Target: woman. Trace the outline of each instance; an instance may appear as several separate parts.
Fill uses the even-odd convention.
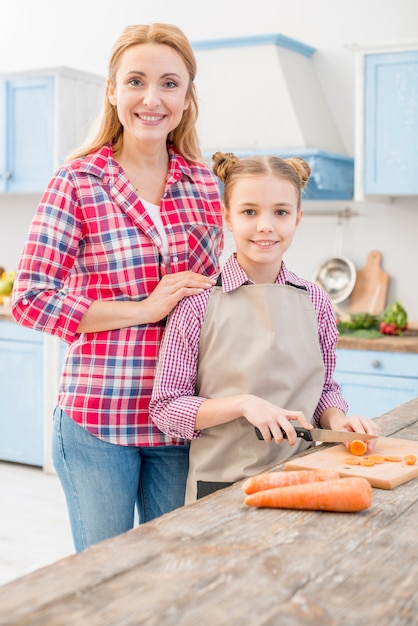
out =
[[[186,502],[190,502],[211,492],[282,462],[308,445],[297,438],[292,421],[309,430],[314,422],[318,427],[378,435],[381,429],[371,420],[362,416],[346,416],[347,406],[333,377],[336,359],[337,330],[330,299],[319,286],[298,277],[286,267],[283,257],[289,248],[302,217],[301,192],[309,179],[310,169],[308,162],[298,158],[284,160],[278,157],[248,157],[240,160],[232,154],[215,153],[214,171],[224,183],[223,204],[225,221],[235,240],[236,249],[225,265],[215,287],[181,302],[170,315],[161,349],[150,410],[151,417],[162,431],[172,436],[191,440]],[[259,441],[254,428],[260,429],[265,441]]]
[[[194,82],[196,70],[193,52],[183,32],[173,25],[155,24],[128,26],[115,44],[111,55],[103,115],[97,135],[87,146],[78,150],[53,176],[41,200],[20,261],[13,294],[13,315],[18,323],[55,335],[69,344],[62,375],[54,421],[53,460],[65,492],[76,551],[132,528],[136,502],[140,524],[183,504],[188,463],[188,447],[183,439],[162,434],[149,419],[148,410],[157,356],[166,316],[182,298],[202,292],[214,284],[208,277],[217,272],[222,243],[222,223],[218,181],[202,162],[195,127],[198,110]]]

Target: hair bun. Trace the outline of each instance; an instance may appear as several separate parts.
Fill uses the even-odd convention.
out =
[[[290,164],[294,168],[300,178],[302,190],[306,185],[309,179],[311,172],[310,166],[307,161],[300,157],[295,156],[290,158],[286,159],[286,162]]]
[[[213,163],[213,167],[212,169],[215,175],[219,177],[222,182],[224,182],[232,168],[240,160],[232,153],[224,153],[219,151],[212,155]]]

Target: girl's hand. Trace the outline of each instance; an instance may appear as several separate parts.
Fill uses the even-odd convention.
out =
[[[276,444],[281,444],[284,438],[281,428],[286,432],[287,438],[290,445],[295,445],[297,438],[295,430],[291,422],[296,420],[302,428],[312,429],[312,424],[308,422],[303,413],[299,411],[292,411],[282,408],[256,396],[252,395],[244,395],[243,400],[242,411],[244,416],[248,421],[259,429],[262,434],[265,441],[268,442],[274,440]]]
[[[379,437],[381,433],[381,429],[377,423],[372,419],[366,418],[368,417],[353,415],[355,416],[348,416],[346,419],[343,430],[347,430],[348,432],[352,432],[363,433],[373,435]],[[377,439],[374,439],[366,442],[368,451],[372,451],[376,445]],[[349,444],[346,444],[346,447],[349,448]]]
[[[329,408],[321,415],[320,422],[321,427],[339,431],[355,432],[373,435],[379,437],[381,433],[381,429],[374,420],[360,415],[346,416],[339,408]],[[367,442],[367,448],[370,452],[375,447],[377,439],[374,439]],[[350,444],[346,444],[347,449]]]
[[[188,296],[200,293],[206,289],[213,287],[216,281],[200,274],[189,271],[185,271],[176,273],[164,275],[152,293],[143,303],[147,308],[147,317],[151,323],[160,321],[166,317],[176,305],[179,301]]]

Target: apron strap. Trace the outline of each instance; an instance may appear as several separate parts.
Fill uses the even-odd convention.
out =
[[[286,281],[285,284],[292,287],[300,289],[304,291],[308,291],[306,286],[302,285],[295,284],[290,282],[291,281]]]
[[[285,284],[292,287],[303,290],[304,291],[308,291],[306,286],[293,283],[287,280]],[[220,273],[217,278],[216,285],[217,287],[222,286],[222,273]]]

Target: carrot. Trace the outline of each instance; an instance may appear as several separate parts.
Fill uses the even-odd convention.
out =
[[[386,461],[393,462],[398,462],[402,461],[402,457],[398,456],[386,456],[385,459]]]
[[[372,454],[365,458],[367,458],[373,460],[374,463],[377,464],[381,464],[385,462],[385,457],[382,455],[376,454]]]
[[[367,449],[367,446],[365,442],[360,440],[354,440],[349,444],[349,449],[351,453],[357,456],[361,456],[364,455]]]
[[[365,458],[360,459],[360,465],[370,467],[375,465],[375,461],[372,459],[368,457],[363,457]]]
[[[417,457],[415,455],[411,454],[404,456],[404,460],[407,465],[415,465],[417,461]]]
[[[348,477],[319,482],[280,487],[254,493],[246,496],[244,501],[246,505],[257,507],[277,508],[307,510],[315,510],[345,512],[355,512],[370,508],[372,501],[372,489],[370,484],[365,478],[357,477]]]
[[[339,473],[335,470],[317,469],[315,470],[297,470],[281,472],[272,472],[262,473],[248,478],[242,485],[242,490],[247,494],[251,494],[260,491],[280,487],[339,478]]]
[[[360,459],[353,457],[345,457],[344,462],[345,464],[352,465],[360,465]]]

